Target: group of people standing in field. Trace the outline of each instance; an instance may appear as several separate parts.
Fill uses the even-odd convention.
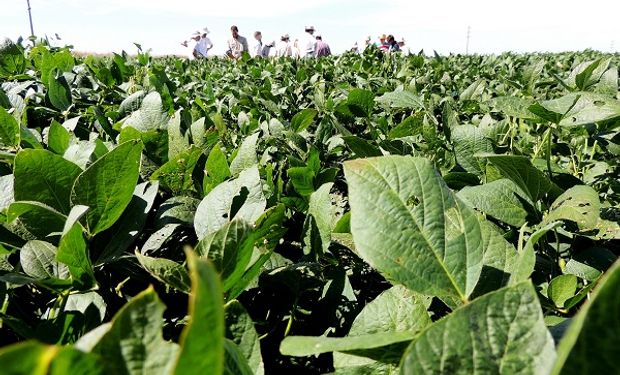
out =
[[[292,41],[288,34],[281,35],[279,42],[272,41],[267,43],[263,41],[263,36],[261,31],[255,31],[254,36],[255,42],[250,49],[247,39],[239,34],[238,26],[231,26],[231,37],[227,42],[227,46],[226,55],[232,59],[239,59],[245,51],[253,57],[265,58],[270,57],[298,57],[317,58],[331,55],[331,50],[328,44],[322,40],[322,34],[316,33],[314,26],[306,26],[304,29],[305,33],[302,40],[298,39]],[[195,58],[205,58],[210,55],[209,51],[213,48],[213,44],[208,36],[209,31],[207,27],[194,33],[191,38],[195,43],[192,54]],[[186,41],[180,44],[188,48],[190,41]]]

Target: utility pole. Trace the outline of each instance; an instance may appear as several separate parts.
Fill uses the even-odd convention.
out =
[[[465,54],[467,55],[469,51],[470,36],[471,32],[471,26],[468,26],[467,31],[466,46],[466,50]]]
[[[30,0],[27,0],[28,12],[29,16],[30,28],[31,32],[31,36],[34,36],[34,32],[32,18],[31,8],[30,4]]]

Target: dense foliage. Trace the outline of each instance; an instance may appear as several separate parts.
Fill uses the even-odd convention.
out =
[[[620,251],[620,108],[618,81],[619,56],[592,53],[428,57],[389,55],[376,50],[316,60],[207,59],[153,58],[140,50],[137,56],[76,57],[67,49],[40,45],[26,49],[7,40],[0,47],[0,338],[0,368],[8,374],[198,374],[303,373],[554,374],[617,373],[620,332],[620,266],[613,265]]]

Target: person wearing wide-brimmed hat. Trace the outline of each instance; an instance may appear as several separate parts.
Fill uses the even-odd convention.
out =
[[[206,27],[197,32],[199,37],[193,51],[194,58],[206,58],[208,54],[209,50],[213,49],[213,44],[207,36],[210,32],[208,28]]]
[[[305,30],[306,34],[303,40],[302,47],[301,45],[302,50],[301,52],[302,56],[309,57],[315,57],[316,39],[314,35],[315,30],[314,26],[305,26]]]
[[[293,55],[292,48],[290,42],[290,38],[288,34],[284,34],[283,36],[282,34],[281,40],[278,45],[276,51],[276,56],[279,57],[289,57]]]

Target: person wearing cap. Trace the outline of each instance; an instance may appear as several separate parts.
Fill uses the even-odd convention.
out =
[[[306,26],[305,29],[306,35],[302,45],[304,49],[302,52],[303,56],[308,57],[315,57],[316,39],[314,36],[315,29],[314,26]]]
[[[213,44],[207,36],[209,32],[208,28],[205,27],[202,32],[198,32],[198,39],[193,51],[193,55],[196,59],[201,58],[206,58],[209,50],[213,48]]]
[[[240,35],[239,35],[237,26],[232,25],[231,29],[232,37],[228,42],[228,51],[226,52],[227,56],[234,59],[238,59],[242,56],[243,52],[249,52],[248,44],[246,38]]]
[[[265,45],[262,41],[262,34],[259,30],[254,33],[254,38],[255,38],[257,42],[252,51],[253,53],[253,57],[265,58],[269,56],[271,48],[273,48],[275,44],[275,42],[270,43]]]
[[[277,57],[288,57],[292,56],[292,48],[290,44],[290,38],[288,34],[284,34],[281,38],[281,40],[277,47],[276,54]]]
[[[315,46],[316,50],[315,55],[317,58],[320,57],[330,56],[331,55],[331,51],[329,46],[327,43],[323,42],[321,34],[317,34],[316,37],[316,44]]]
[[[379,36],[379,40],[380,42],[377,46],[379,49],[385,52],[386,52],[389,50],[389,46],[387,43],[387,38],[386,34],[383,34]]]

